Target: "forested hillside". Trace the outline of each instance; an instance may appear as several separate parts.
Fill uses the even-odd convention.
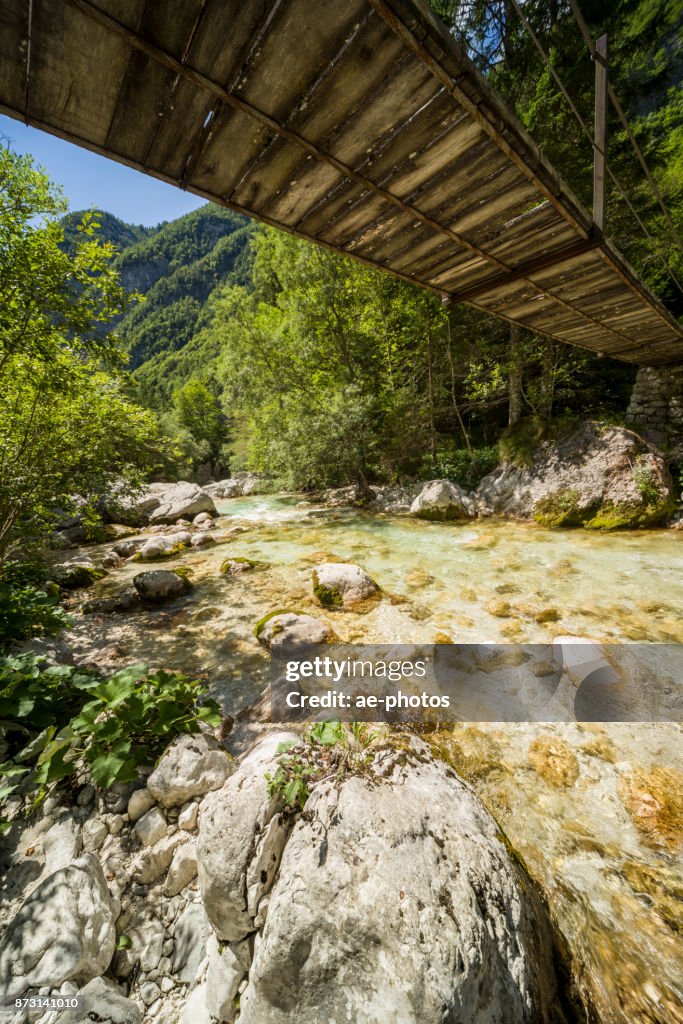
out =
[[[248,280],[246,249],[252,226],[245,218],[212,204],[207,205],[173,222],[164,222],[154,229],[131,225],[103,211],[94,212],[95,236],[114,246],[116,253],[113,264],[125,289],[142,297],[134,302],[116,326],[130,355],[130,368],[136,371],[144,402],[162,411],[170,400],[174,386],[188,378],[192,372],[187,359],[180,353],[199,331],[206,301],[217,286],[228,281],[244,283]],[[66,247],[73,249],[83,212],[68,214],[63,223]],[[206,369],[210,360],[200,355],[200,369]]]

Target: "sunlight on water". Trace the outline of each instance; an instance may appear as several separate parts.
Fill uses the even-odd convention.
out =
[[[319,507],[296,498],[256,496],[221,502],[217,532],[243,526],[228,542],[186,553],[162,566],[191,568],[194,589],[187,597],[155,611],[78,619],[68,638],[84,657],[104,650],[110,663],[139,661],[208,674],[216,697],[232,715],[257,696],[268,681],[268,658],[254,638],[254,624],[271,610],[304,610],[330,623],[342,640],[358,642],[545,641],[564,634],[614,642],[682,642],[683,593],[682,534],[666,530],[608,535],[578,531],[547,531],[533,525],[488,520],[451,525]],[[673,724],[462,724],[429,737],[472,784],[550,900],[552,912],[572,954],[574,976],[596,1006],[599,1019],[617,1024],[683,1022],[680,982],[683,880],[680,868],[683,767],[680,726]],[[364,613],[321,611],[311,593],[311,569],[324,560],[356,561],[377,580],[384,597]],[[138,572],[161,565],[128,563],[95,586],[96,597],[121,590]],[[221,576],[220,565],[228,557],[247,557],[264,565],[238,577]],[[83,549],[90,558],[107,549]]]

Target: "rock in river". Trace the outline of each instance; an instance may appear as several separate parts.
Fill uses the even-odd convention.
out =
[[[312,616],[288,611],[269,614],[255,626],[255,635],[261,644],[274,652],[307,645],[335,641],[336,635],[328,625]]]
[[[589,421],[560,436],[539,441],[520,466],[509,460],[482,479],[474,495],[480,515],[500,515],[532,519],[549,528],[579,526],[595,529],[609,529],[653,526],[663,523],[671,516],[674,507],[673,488],[665,457],[655,448],[634,432],[620,427],[604,427],[597,423]]]
[[[152,603],[162,603],[184,594],[190,589],[190,585],[186,578],[171,570],[152,570],[136,575],[133,580],[134,585],[142,600]]]
[[[467,492],[457,485],[447,480],[434,480],[425,484],[423,488],[410,507],[410,513],[420,518],[438,521],[454,520],[473,517],[473,503]]]
[[[207,492],[196,484],[182,481],[174,484],[166,484],[158,491],[159,503],[149,514],[150,523],[175,523],[180,517],[191,519],[196,515],[202,512],[207,512],[216,515],[216,509],[212,498]],[[158,487],[161,485],[152,485]]]
[[[319,603],[324,607],[331,609],[349,608],[378,593],[379,587],[366,571],[357,565],[349,563],[324,563],[317,566],[312,575],[313,592]]]

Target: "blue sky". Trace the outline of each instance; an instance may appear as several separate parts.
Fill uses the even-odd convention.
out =
[[[9,139],[12,149],[20,153],[30,153],[45,170],[53,181],[61,186],[72,210],[88,209],[94,207],[105,210],[130,223],[149,226],[181,216],[203,204],[204,200],[173,186],[26,125],[19,121],[0,115],[0,140]]]

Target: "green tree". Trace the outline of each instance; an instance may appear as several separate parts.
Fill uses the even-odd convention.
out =
[[[171,444],[161,436],[155,415],[131,402],[125,392],[125,380],[94,367],[71,353],[63,352],[50,363],[18,355],[11,362],[12,373],[4,375],[4,400],[0,408],[0,560],[17,542],[40,537],[53,525],[55,507],[69,508],[77,494],[87,513],[94,517],[100,497],[114,491],[136,489],[147,471],[159,467],[171,453]]]
[[[29,158],[0,149],[0,389],[4,398],[0,410],[0,561],[18,542],[41,537],[51,524],[55,506],[68,507],[76,494],[93,516],[99,498],[111,490],[132,490],[140,483],[143,474],[170,454],[170,444],[160,436],[155,416],[134,404],[127,396],[127,380],[120,370],[124,360],[118,339],[106,327],[125,307],[127,298],[111,265],[113,247],[96,241],[96,220],[86,216],[78,229],[79,238],[66,249],[58,219],[65,209],[61,195]]]
[[[71,254],[65,251],[63,230],[58,220],[67,208],[64,199],[44,173],[35,168],[30,157],[17,155],[8,148],[0,146],[0,381],[7,375],[10,360],[15,356],[27,357],[46,364],[52,363],[63,349],[120,366],[122,358],[117,340],[104,329],[109,320],[125,311],[127,297],[111,264],[114,248],[95,239],[95,215],[86,214],[80,224]]]
[[[178,425],[187,432],[198,447],[198,456],[210,462],[212,473],[220,472],[224,464],[225,452],[224,447],[228,438],[227,419],[223,412],[219,401],[201,380],[194,377],[173,391],[173,409],[174,417]]]

